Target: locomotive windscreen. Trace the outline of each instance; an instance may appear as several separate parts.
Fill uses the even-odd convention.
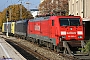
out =
[[[59,18],[60,26],[80,26],[80,18],[60,18],[60,20]]]

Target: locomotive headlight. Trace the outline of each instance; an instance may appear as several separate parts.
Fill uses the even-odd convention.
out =
[[[78,38],[82,38],[82,36],[78,36]]]
[[[82,35],[84,33],[81,31],[77,31],[77,34]]]
[[[61,31],[61,35],[66,35],[66,31]]]

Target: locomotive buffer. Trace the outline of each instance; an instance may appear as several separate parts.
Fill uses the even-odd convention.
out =
[[[65,47],[64,54],[68,54],[67,53],[71,55],[72,56],[76,57],[80,59],[90,59],[90,54],[88,53],[83,53],[83,51],[82,51],[85,46],[85,45],[84,41],[81,41],[81,46],[82,48],[81,53],[74,54],[71,50],[69,45],[67,41],[63,41],[63,47]]]

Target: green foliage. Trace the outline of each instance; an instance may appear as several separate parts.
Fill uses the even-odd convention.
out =
[[[78,49],[84,53],[90,53],[90,40],[89,40],[87,41],[86,42],[86,43],[84,47],[82,48],[80,48]]]
[[[85,52],[90,52],[90,39],[86,44],[85,48]]]

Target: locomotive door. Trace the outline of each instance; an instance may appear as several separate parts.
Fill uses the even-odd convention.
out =
[[[51,30],[50,37],[53,38],[55,37],[55,21],[53,19],[51,22]]]

